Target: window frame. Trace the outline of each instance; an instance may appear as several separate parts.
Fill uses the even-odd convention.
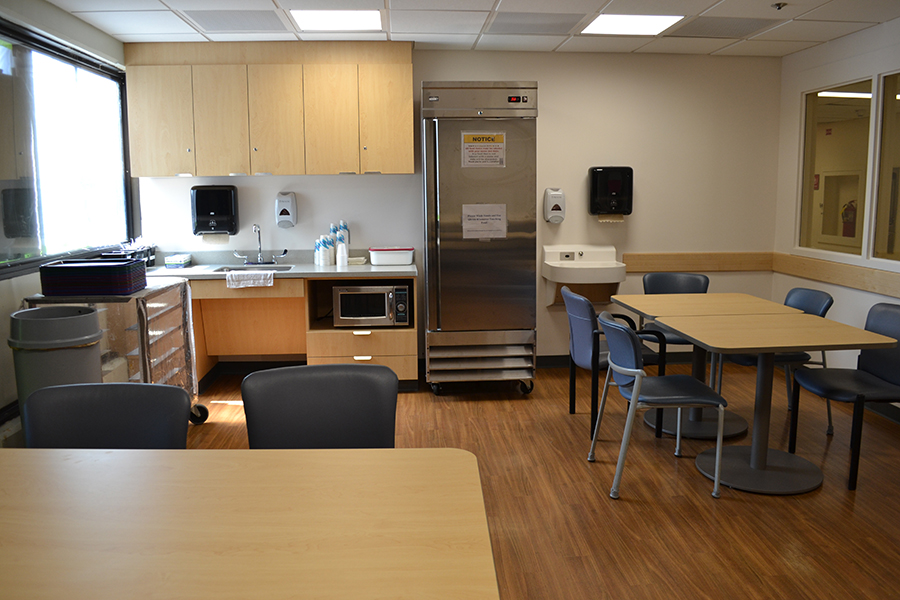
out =
[[[123,161],[123,186],[125,206],[126,232],[129,239],[135,238],[140,228],[136,220],[137,212],[134,207],[130,166],[129,144],[127,122],[127,103],[124,71],[85,52],[62,43],[40,33],[0,18],[0,35],[32,50],[44,53],[64,62],[106,77],[115,82],[119,89],[121,108],[121,121]],[[96,257],[107,251],[118,249],[120,245],[108,245],[77,249],[55,254],[0,263],[0,281],[37,272],[42,265],[62,259],[79,259]]]

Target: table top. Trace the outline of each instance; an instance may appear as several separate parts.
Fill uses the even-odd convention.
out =
[[[455,598],[496,600],[499,596],[476,457],[467,451],[447,449],[309,450],[78,450],[6,449],[0,451],[0,561],[4,566],[1,584],[3,598],[101,599],[106,598],[266,598],[354,598]]]
[[[735,315],[754,314],[782,314],[801,313],[801,310],[744,293],[706,293],[702,294],[641,294],[615,295],[611,297],[612,301],[646,318],[654,319],[665,316]]]
[[[788,314],[757,314],[690,316],[666,316],[655,320],[658,324],[677,333],[694,344],[712,352],[728,354],[876,348],[894,347],[898,341],[892,338],[813,315],[802,313]]]

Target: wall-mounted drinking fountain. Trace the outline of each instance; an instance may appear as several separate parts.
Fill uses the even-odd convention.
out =
[[[615,284],[625,280],[626,272],[626,264],[616,261],[616,250],[615,246],[599,245],[567,244],[569,245],[543,245],[541,273],[544,279],[554,284],[545,286],[548,306],[554,303],[557,284]]]

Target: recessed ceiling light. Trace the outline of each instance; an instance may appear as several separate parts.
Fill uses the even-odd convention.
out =
[[[581,32],[585,34],[606,35],[656,35],[665,30],[684,18],[684,16],[642,15],[601,14]]]
[[[850,92],[828,91],[822,91],[817,94],[818,97],[846,98],[867,99],[871,99],[871,93],[861,92]]]
[[[382,31],[380,11],[376,10],[290,10],[291,15],[302,31]]]

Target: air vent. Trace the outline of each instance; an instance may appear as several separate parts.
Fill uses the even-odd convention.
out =
[[[745,18],[707,17],[699,17],[670,33],[666,37],[695,37],[718,38],[732,38],[743,39],[754,33],[773,26],[781,22],[780,20]]]
[[[500,12],[496,16],[488,32],[492,34],[551,34],[562,35],[567,34],[584,18],[584,14],[534,13]]]
[[[186,15],[196,23],[203,31],[212,33],[233,32],[283,32],[287,29],[274,11],[227,10],[229,11],[184,11]]]

